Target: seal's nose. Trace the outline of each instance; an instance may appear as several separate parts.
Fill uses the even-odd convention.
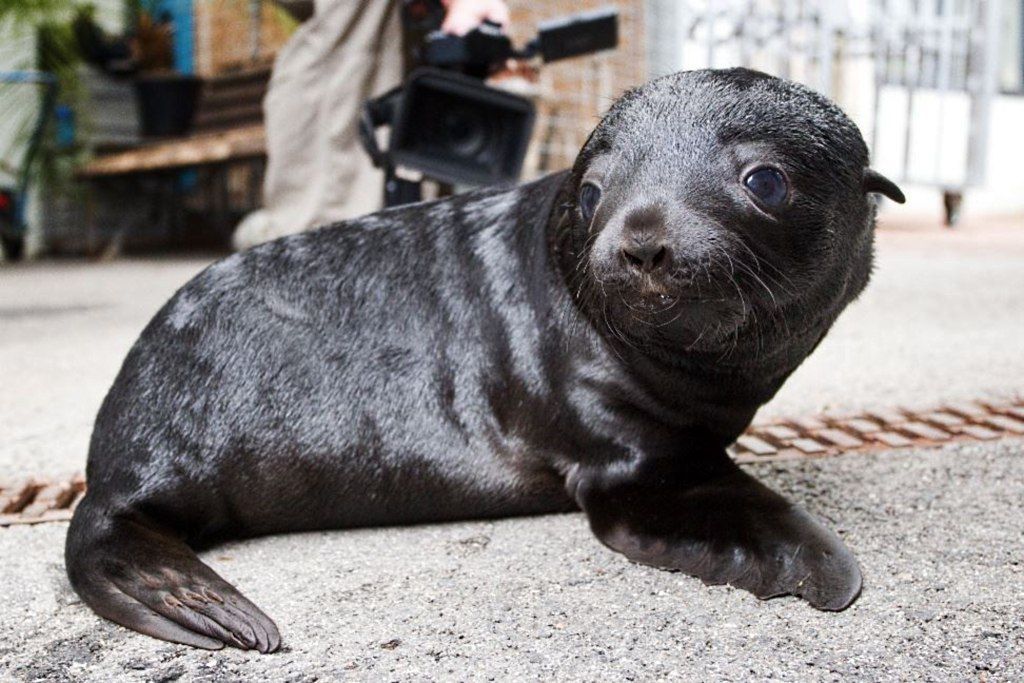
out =
[[[668,250],[662,240],[649,234],[640,233],[628,236],[624,241],[621,253],[627,266],[645,273],[653,272],[664,267],[668,261]]]

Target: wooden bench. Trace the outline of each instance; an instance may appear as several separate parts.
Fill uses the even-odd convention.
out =
[[[187,137],[144,144],[127,150],[97,156],[79,171],[79,176],[86,179],[135,174],[152,173],[262,159],[266,153],[265,131],[262,124],[253,124],[243,127],[193,135]]]
[[[156,223],[165,226],[170,233],[179,233],[192,223],[186,223],[186,211],[190,210],[218,233],[229,232],[240,216],[260,205],[262,180],[266,157],[266,137],[262,119],[262,105],[270,75],[268,67],[208,78],[204,82],[193,133],[177,138],[146,140],[102,152],[77,171],[78,178],[93,185],[100,199],[92,201],[87,221],[90,234],[99,234],[98,227],[113,224],[117,242],[147,222],[117,215],[122,195],[136,206],[141,198],[155,209]],[[187,196],[182,194],[182,171],[196,170],[199,175],[186,183],[190,188]],[[238,175],[229,177],[233,169],[248,169],[241,177],[245,185],[239,186]]]
[[[266,155],[265,131],[261,123],[172,139],[149,142],[97,156],[79,170],[78,178],[94,187],[88,196],[85,223],[92,251],[110,257],[120,254],[126,242],[137,244],[141,240],[153,247],[152,236],[159,233],[177,243],[199,241],[210,246],[226,246],[231,232],[242,216],[261,206],[262,184]],[[187,171],[196,171],[194,176],[182,175]]]

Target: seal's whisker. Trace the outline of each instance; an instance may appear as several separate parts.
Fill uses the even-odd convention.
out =
[[[690,344],[686,346],[686,351],[692,351],[703,338],[707,331],[710,326],[711,325],[705,324],[697,338]]]
[[[603,306],[602,309],[603,317],[606,327],[613,336],[624,344],[629,347],[637,348],[631,342],[624,338],[621,334],[615,327],[609,318],[608,313],[607,306]],[[625,360],[615,347],[613,344],[611,347],[620,360],[625,361]]]
[[[768,293],[772,301],[773,306],[767,309],[771,318],[779,322],[787,337],[791,335],[786,317],[772,289],[759,277],[755,273],[751,271],[749,266],[741,261],[740,263],[743,270],[756,280]],[[789,294],[791,293],[779,283],[775,281],[767,274],[764,276],[774,283],[777,287]],[[755,325],[760,335],[763,332],[760,327]]]
[[[788,283],[794,287],[799,286],[782,270],[769,261],[758,256],[756,252],[741,238],[734,241],[736,244],[744,249],[752,257],[755,267],[763,273],[764,267],[768,267],[778,275],[785,279]]]
[[[759,276],[745,264],[740,263],[741,270],[749,275],[759,284],[763,287],[768,294],[774,307],[778,308],[779,304],[774,292],[764,281],[760,276]]]
[[[680,319],[685,311],[682,308],[673,318],[663,323],[657,324],[653,326],[659,328],[668,326]]]

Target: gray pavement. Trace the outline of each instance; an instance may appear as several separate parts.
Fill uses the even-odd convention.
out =
[[[790,598],[761,603],[745,593],[630,564],[592,540],[580,515],[408,528],[294,535],[219,546],[205,557],[277,620],[285,639],[286,650],[270,657],[232,651],[210,653],[159,643],[99,620],[78,602],[64,578],[61,553],[65,524],[0,529],[0,680],[412,680],[621,679],[948,680],[1024,680],[1024,441],[1003,442],[757,466],[757,474],[837,527],[862,560],[866,581],[863,598],[844,614],[821,614]],[[883,232],[875,281],[763,415],[806,414],[905,404],[911,406],[1024,390],[1024,230]],[[0,268],[0,479],[23,474],[58,474],[82,467],[93,416],[129,345],[164,299],[208,261],[201,259],[134,259],[102,264],[46,263]]]
[[[59,553],[64,525],[11,529],[0,534],[0,581],[5,593],[0,622],[0,679],[89,680],[585,680],[815,680],[1024,681],[1024,530],[1020,507],[1024,481],[1023,442],[1006,440],[997,445],[949,447],[938,451],[845,457],[755,468],[759,475],[837,527],[860,558],[866,579],[862,597],[850,610],[837,614],[819,613],[793,598],[761,602],[738,589],[704,587],[698,580],[629,563],[592,540],[581,515],[396,529],[292,535],[221,546],[204,557],[277,620],[284,637],[285,650],[270,656],[227,650],[207,653],[153,641],[99,620],[77,601],[64,580]]]

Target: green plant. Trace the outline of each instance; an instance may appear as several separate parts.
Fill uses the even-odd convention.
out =
[[[7,36],[18,37],[35,36],[35,51],[21,62],[11,65],[20,70],[38,69],[55,75],[59,85],[58,103],[77,109],[84,95],[79,73],[81,58],[70,23],[85,7],[69,0],[3,0],[0,4],[0,25]],[[49,185],[65,186],[78,162],[76,150],[55,150],[52,133],[42,137],[37,162],[31,170],[34,180],[41,180]],[[29,91],[21,85],[19,96],[15,98],[13,89],[8,99],[17,110],[9,113],[16,122],[11,148],[3,151],[3,157],[13,164],[18,162],[17,150],[23,148],[35,125],[38,103],[35,97],[23,95]]]
[[[35,31],[37,38],[37,47],[34,64],[20,64],[19,68],[37,68],[54,73],[70,89],[77,81],[75,73],[80,60],[77,44],[70,26],[76,15],[89,7],[67,0],[4,0],[0,5],[0,25],[11,35],[27,35]]]
[[[65,0],[5,0],[0,6],[0,23],[15,27],[35,26],[42,22],[51,21],[58,21],[62,19],[70,19],[76,8],[76,3]]]
[[[87,95],[79,73],[82,61],[71,25],[72,20],[52,21],[38,25],[36,66],[41,70],[54,74],[57,78],[59,88],[57,105],[70,108],[75,114],[79,125],[85,124],[84,105]],[[38,170],[38,179],[51,191],[64,194],[75,193],[77,188],[74,178],[75,172],[87,159],[87,154],[81,145],[65,146],[58,145],[52,127],[57,124],[52,116],[50,122],[51,129],[41,140]]]

